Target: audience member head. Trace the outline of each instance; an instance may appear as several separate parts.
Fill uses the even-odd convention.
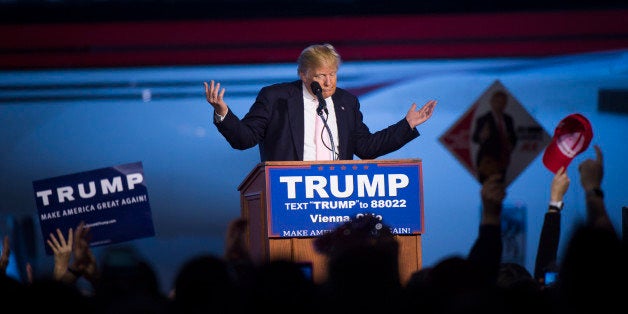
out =
[[[230,222],[225,239],[225,259],[230,262],[250,261],[251,258],[249,249],[246,243],[246,233],[248,226],[248,221],[243,218],[238,218]]]
[[[484,275],[478,264],[463,257],[454,255],[441,260],[427,271],[424,275],[422,286],[422,292],[426,294],[420,297],[423,299],[421,305],[425,307],[427,312],[436,313],[492,313],[496,308],[501,309],[501,304],[495,296],[495,292],[491,287],[487,287]]]
[[[236,218],[235,220],[231,221],[228,227],[225,242],[225,249],[224,256],[228,266],[234,278],[235,284],[244,289],[248,289],[247,286],[251,284],[255,265],[251,257],[246,237],[248,228],[248,221],[243,218]]]
[[[161,291],[158,279],[152,266],[131,247],[127,246],[114,246],[108,248],[102,259],[102,269],[101,276],[95,287],[95,295],[98,308],[107,313],[117,313],[121,311],[129,313],[133,310],[143,309],[143,313],[160,313],[167,310],[165,297]]]
[[[378,305],[389,305],[396,304],[392,300],[400,296],[399,292],[401,288],[399,273],[398,257],[399,251],[398,244],[389,227],[382,222],[376,215],[364,215],[341,225],[331,232],[320,237],[315,240],[315,248],[327,256],[327,279],[325,287],[335,301],[340,303],[339,311],[348,306],[355,310],[362,306],[373,308]],[[378,295],[381,301],[379,304],[372,304],[367,302],[359,303],[367,295]]]
[[[511,262],[505,262],[500,264],[497,280],[497,286],[503,298],[504,304],[509,313],[528,313],[532,312],[539,313],[551,313],[555,308],[550,301],[549,296],[543,295],[541,285],[525,267],[517,263]]]
[[[209,313],[217,309],[223,309],[227,308],[234,309],[240,304],[235,303],[235,292],[233,280],[226,262],[220,257],[208,254],[201,254],[185,262],[177,274],[174,285],[174,306],[176,311],[180,313]]]
[[[26,286],[26,292],[29,299],[23,299],[24,303],[20,305],[24,312],[36,312],[41,311],[42,306],[45,306],[46,311],[55,312],[61,312],[70,314],[75,313],[93,313],[96,309],[93,305],[90,297],[83,295],[76,285],[68,283],[52,278],[52,276],[41,276],[32,281],[33,282]]]
[[[303,264],[287,260],[274,260],[263,264],[257,268],[252,292],[251,290],[252,302],[260,312],[269,311],[275,313],[319,313],[319,305],[320,301],[317,297],[317,293],[316,286],[311,278],[306,277],[305,273],[301,268]]]
[[[557,287],[562,303],[570,313],[613,313],[624,307],[625,289],[621,289],[628,280],[626,267],[628,261],[619,238],[613,229],[584,224],[576,227],[568,243],[560,269],[557,281]]]
[[[497,287],[504,289],[517,289],[521,288],[526,289],[540,289],[539,285],[534,279],[530,272],[526,268],[521,265],[517,263],[511,262],[503,262],[500,266],[497,279]]]
[[[18,308],[22,306],[24,302],[28,300],[27,295],[26,287],[23,283],[18,280],[3,273],[0,273],[0,294],[2,297],[2,304],[3,308],[12,309]]]

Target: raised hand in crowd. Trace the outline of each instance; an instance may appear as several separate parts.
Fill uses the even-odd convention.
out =
[[[621,289],[628,279],[628,272],[626,268],[626,254],[622,247],[622,243],[608,216],[601,187],[603,176],[603,156],[600,147],[595,145],[596,159],[587,159],[579,165],[580,181],[585,192],[587,217],[586,222],[578,225],[572,232],[564,254],[557,279],[557,287],[562,306],[565,306],[565,313],[623,313],[625,308],[625,289]]]
[[[90,247],[91,233],[89,227],[85,227],[85,223],[81,222],[77,227],[74,234],[74,242],[73,251],[74,259],[71,268],[72,270],[81,275],[92,284],[96,283],[100,276],[97,265],[97,261]]]
[[[503,201],[506,195],[506,189],[501,174],[494,174],[487,179],[482,185],[481,194],[482,203],[483,207],[481,221],[481,225],[501,225],[501,216],[503,205]]]
[[[593,145],[596,152],[596,159],[587,159],[579,165],[580,179],[581,184],[585,192],[586,197],[587,219],[588,223],[596,227],[600,227],[612,229],[614,230],[610,219],[606,210],[601,186],[604,173],[603,164],[603,155],[599,145]]]
[[[478,235],[468,255],[467,259],[477,267],[480,272],[484,282],[488,286],[494,285],[497,279],[498,271],[500,266],[503,247],[501,235],[501,218],[503,206],[503,202],[506,196],[506,187],[501,174],[493,174],[486,179],[482,184],[480,195],[481,195],[482,207],[481,217]]]
[[[555,174],[552,181],[550,191],[550,205],[549,210],[557,210],[553,207],[558,207],[558,211],[562,209],[563,199],[567,191],[570,184],[570,180],[567,174],[565,167],[561,167]]]
[[[94,284],[98,277],[97,264],[96,260],[89,246],[89,239],[90,235],[89,228],[86,228],[82,221],[75,230],[69,228],[67,240],[60,228],[56,230],[57,236],[51,232],[49,237],[46,241],[54,253],[54,263],[53,278],[68,283],[74,283],[82,276],[91,283]]]
[[[68,231],[67,241],[61,230],[57,228],[56,231],[57,236],[53,233],[49,233],[49,238],[46,242],[53,252],[54,258],[53,279],[63,281],[68,283],[72,283],[76,281],[77,277],[72,274],[69,269],[70,260],[72,256],[73,238],[73,230],[71,227]]]
[[[545,279],[545,273],[549,271],[554,272],[557,270],[557,254],[559,243],[561,226],[560,222],[561,216],[561,212],[564,206],[563,199],[567,191],[570,184],[570,179],[567,174],[565,166],[557,170],[552,180],[550,190],[550,200],[547,211],[545,214],[543,225],[540,236],[535,263],[534,274],[535,280],[541,284],[550,284]]]

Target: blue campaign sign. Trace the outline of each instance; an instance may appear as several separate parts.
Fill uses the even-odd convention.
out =
[[[89,171],[34,181],[33,186],[41,229],[45,244],[51,233],[55,234],[58,227],[66,237],[69,228],[75,228],[81,222],[91,229],[91,236],[90,246],[99,246],[123,242],[155,235],[147,189],[144,179],[143,167],[141,162],[126,164]],[[53,253],[49,246],[45,245],[46,253],[51,256]]]
[[[404,163],[379,163],[375,161],[369,163],[348,161],[344,163],[300,165],[292,167],[268,166],[266,170],[268,229],[268,236],[277,238],[284,237],[307,237],[318,236],[331,231],[342,223],[364,214],[374,214],[380,218],[385,225],[389,226],[394,234],[421,234],[423,230],[422,173],[420,161]]]

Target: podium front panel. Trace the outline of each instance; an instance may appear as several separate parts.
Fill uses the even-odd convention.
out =
[[[419,159],[400,160],[366,160],[315,162],[267,162],[258,164],[238,187],[241,197],[241,214],[248,222],[247,238],[252,258],[259,263],[281,259],[312,264],[313,280],[319,283],[326,281],[326,257],[315,250],[313,243],[317,237],[362,213],[378,214],[384,223],[389,226],[399,244],[399,269],[401,282],[405,284],[413,273],[422,267],[421,235],[423,230],[423,202],[422,165]],[[288,219],[289,226],[283,227],[290,232],[277,231],[273,228],[283,224],[286,216],[296,212],[295,217],[310,221],[292,222]],[[312,223],[325,226],[312,227]],[[339,216],[338,221],[330,221]]]
[[[265,172],[267,203],[268,238],[316,237],[331,231],[343,223],[353,220],[361,215],[374,214],[390,227],[393,234],[404,235],[421,234],[423,229],[422,175],[421,162],[389,163],[357,163],[353,161],[339,161],[333,164],[321,164],[317,163],[291,166],[267,166]]]

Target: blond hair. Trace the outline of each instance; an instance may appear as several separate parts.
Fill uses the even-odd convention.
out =
[[[297,70],[299,74],[307,72],[309,70],[320,67],[325,65],[339,67],[342,61],[340,56],[333,46],[330,44],[326,43],[324,44],[317,44],[306,47],[301,53],[297,61],[298,66]]]

